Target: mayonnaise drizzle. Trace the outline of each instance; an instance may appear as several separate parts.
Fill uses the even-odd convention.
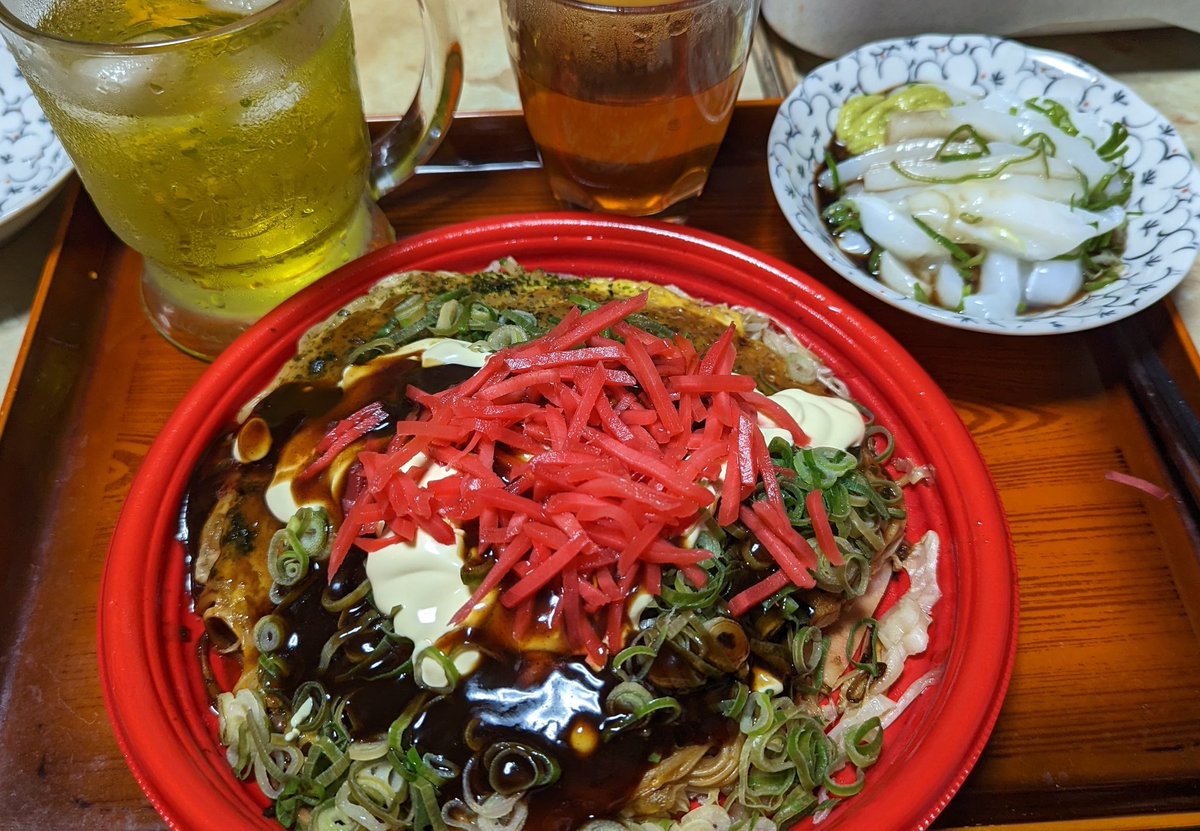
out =
[[[810,446],[847,449],[862,443],[865,433],[865,425],[861,412],[851,403],[841,398],[813,394],[801,389],[784,389],[768,397],[787,411],[810,439]],[[790,433],[760,413],[759,427],[768,445],[773,438],[780,437],[791,441]]]
[[[375,605],[382,613],[392,613],[395,632],[414,643],[413,662],[427,686],[444,687],[447,679],[441,666],[434,661],[419,661],[421,654],[454,628],[450,622],[455,613],[470,600],[471,593],[461,580],[464,549],[464,531],[456,527],[454,543],[440,543],[425,531],[418,530],[412,542],[397,541],[370,554],[365,561],[366,573],[371,585]],[[453,475],[452,469],[428,461],[424,454],[418,454],[404,468],[424,467],[420,485]],[[474,670],[480,655],[471,649],[454,656],[455,667],[464,674]]]
[[[411,355],[420,354],[422,367],[427,368],[446,365],[454,365],[475,368],[482,368],[493,353],[472,348],[472,343],[456,339],[437,337],[431,337],[414,341],[362,365],[347,365],[343,371],[340,386],[344,389],[354,384],[362,377],[376,370],[380,361],[391,361]]]
[[[350,365],[345,368],[339,384],[345,390],[365,376],[377,371],[381,362],[397,359],[420,353],[422,368],[446,365],[455,365],[481,369],[492,353],[476,351],[469,342],[448,338],[434,337],[421,339],[405,345],[364,365]],[[266,503],[272,514],[281,521],[285,522],[302,506],[293,498],[292,481],[299,470],[277,470],[274,477],[265,494]],[[321,503],[314,502],[309,507],[317,506]],[[335,475],[345,472],[334,470]]]

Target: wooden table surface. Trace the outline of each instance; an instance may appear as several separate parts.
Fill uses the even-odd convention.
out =
[[[1088,334],[1019,338],[958,331],[921,322],[873,300],[825,268],[795,237],[774,203],[766,173],[765,148],[774,105],[740,105],[707,189],[688,224],[737,239],[806,270],[881,323],[920,361],[950,397],[990,467],[1011,525],[1020,583],[1020,630],[1014,674],[1001,715],[974,771],[933,827],[995,826],[1026,829],[1129,829],[1200,827],[1200,542],[1193,459],[1164,414],[1200,401],[1196,356],[1168,306],[1155,307],[1122,324]],[[37,300],[33,320],[0,421],[0,523],[7,539],[0,566],[0,829],[145,829],[165,826],[126,768],[106,718],[96,664],[96,600],[108,541],[132,478],[154,437],[204,365],[171,349],[144,321],[138,302],[139,259],[110,235],[85,196],[76,191]],[[400,236],[474,218],[555,208],[519,117],[502,115],[459,119],[437,164],[382,203]],[[1114,470],[1162,485],[1171,495],[1161,500],[1105,477]],[[1142,382],[1165,369],[1175,377],[1166,390]]]

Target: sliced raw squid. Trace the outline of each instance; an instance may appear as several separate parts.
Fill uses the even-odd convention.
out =
[[[1021,267],[1017,258],[1005,253],[992,251],[987,254],[980,270],[979,291],[963,299],[963,310],[967,314],[988,319],[1010,319],[1017,314],[1022,300]]]
[[[958,269],[949,263],[944,263],[938,267],[934,284],[935,296],[940,304],[950,308],[958,308],[962,303],[966,283]]]
[[[902,260],[912,260],[920,258],[945,258],[946,250],[919,227],[910,214],[877,197],[862,194],[849,200],[858,210],[864,234],[876,243]]]
[[[1034,263],[1031,268],[1025,282],[1025,300],[1029,305],[1041,307],[1061,305],[1071,301],[1082,289],[1084,281],[1082,262],[1078,259],[1070,260],[1052,260]]]
[[[930,286],[917,278],[907,266],[890,252],[885,250],[879,258],[879,275],[882,282],[894,290],[908,297],[915,297],[919,299],[922,294],[926,297],[931,293]]]
[[[941,186],[927,193],[908,197],[904,207],[914,216],[953,241],[1006,252],[1030,261],[1046,260],[1069,253],[1091,238],[1119,227],[1124,220],[1124,211],[1091,212],[1065,204],[982,183],[968,183],[954,186]],[[884,248],[889,246],[874,237],[864,224],[864,232]]]
[[[943,87],[952,105],[912,112],[897,108],[887,112],[886,143],[836,163],[819,174],[817,185],[838,198],[839,246],[850,255],[871,257],[879,280],[900,293],[978,317],[999,319],[1075,301],[1089,281],[1106,282],[1118,277],[1132,176],[1120,166],[1125,135],[1121,125],[1112,126],[1049,99],[1020,100],[998,95],[977,100],[964,90]]]

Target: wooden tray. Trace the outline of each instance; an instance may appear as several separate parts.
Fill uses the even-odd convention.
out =
[[[1169,305],[1159,305],[1124,323],[1088,334],[1032,338],[989,336],[925,324],[875,301],[829,271],[795,237],[775,206],[766,174],[765,147],[774,105],[740,105],[708,187],[689,224],[737,239],[805,269],[882,323],[916,356],[948,394],[982,449],[1002,497],[1015,539],[1021,590],[1021,627],[1014,675],[1000,719],[975,770],[934,827],[987,825],[1029,829],[1183,828],[1200,826],[1200,535],[1197,530],[1193,409],[1200,400],[1196,355]],[[130,481],[158,429],[205,366],[169,348],[142,317],[138,296],[139,259],[110,235],[87,198],[76,190],[46,271],[12,385],[0,418],[0,524],[7,537],[0,568],[0,777],[8,797],[0,801],[0,828],[161,828],[163,823],[129,775],[108,726],[97,676],[95,649],[96,597],[108,541]],[[382,203],[400,236],[461,220],[555,208],[523,125],[516,115],[459,118],[435,164]],[[1105,478],[1113,470],[1161,484],[1171,495],[1161,500]]]

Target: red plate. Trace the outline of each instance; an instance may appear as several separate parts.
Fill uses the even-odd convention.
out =
[[[998,496],[975,445],[945,395],[892,337],[817,281],[752,249],[707,233],[656,223],[562,213],[495,219],[454,226],[406,240],[354,262],[282,305],[237,341],[208,370],[165,425],[133,483],[109,551],[98,608],[100,672],[110,718],[129,766],[153,804],[173,828],[279,828],[261,814],[265,803],[254,787],[236,781],[226,763],[200,678],[195,643],[200,626],[189,610],[182,549],[176,538],[180,503],[190,472],[208,443],[294,352],[298,336],[385,275],[414,269],[482,270],[499,257],[512,256],[526,266],[579,275],[618,277],[668,283],[704,299],[759,308],[796,334],[895,435],[898,455],[936,469],[934,483],[906,489],[912,534],[935,529],[943,538],[939,574],[943,597],[935,609],[928,652],[911,660],[901,684],[932,670],[940,677],[887,732],[883,757],[868,772],[865,790],[837,809],[821,828],[922,829],[941,811],[973,766],[996,719],[1011,671],[1015,645],[1017,598],[1012,547]]]

